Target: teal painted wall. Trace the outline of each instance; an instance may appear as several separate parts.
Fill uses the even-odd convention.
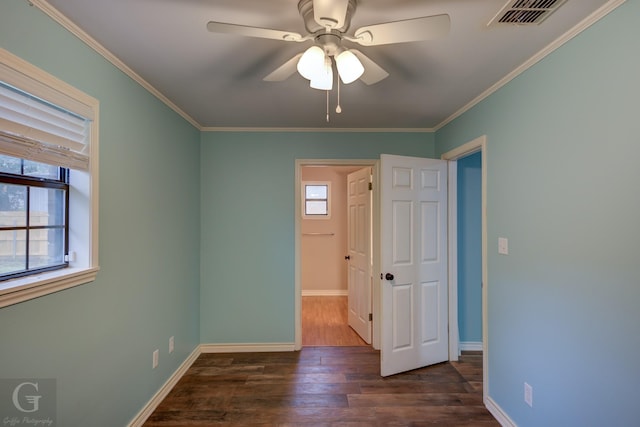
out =
[[[57,382],[58,426],[125,426],[156,392],[199,343],[199,132],[142,88],[73,36],[25,1],[1,1],[0,6],[0,46],[100,100],[100,233],[99,248],[101,269],[95,282],[33,300],[0,309],[0,378],[55,378]],[[151,370],[153,349],[160,349],[160,366]],[[175,353],[168,354],[168,339],[175,335]]]
[[[202,135],[201,158],[201,335],[201,343],[294,343],[294,239],[295,159],[376,159],[382,153],[432,157],[434,153],[434,135],[429,133],[226,133],[209,132]]]
[[[457,187],[458,213],[457,217],[458,247],[458,311],[459,339],[461,343],[468,342],[477,343],[482,341],[482,223],[481,153],[478,152],[457,161]]]
[[[640,92],[640,0],[628,0],[623,5],[437,133],[436,146],[438,154],[482,135],[487,135],[488,297],[489,395],[519,426],[638,426],[637,385],[640,381],[637,356],[640,352],[640,263],[639,192],[640,120],[638,120]],[[533,385],[533,409],[523,402],[523,382]],[[497,255],[497,237],[508,237],[510,255]]]
[[[621,7],[443,129],[434,134],[316,133],[200,133],[109,63],[26,2],[0,2],[0,45],[100,100],[100,263],[102,268],[95,282],[0,310],[0,378],[39,377],[57,378],[59,416],[61,425],[123,426],[136,414],[198,343],[253,343],[292,342],[294,338],[294,163],[296,158],[375,158],[384,153],[434,157],[478,136],[487,135],[489,274],[489,396],[520,426],[635,426],[636,385],[640,380],[636,357],[640,350],[639,236],[640,197],[636,197],[640,173],[634,161],[640,154],[640,124],[637,105],[640,94],[640,25],[640,0],[629,0]],[[534,387],[534,408],[523,404],[523,382]],[[510,256],[497,255],[497,236],[509,238]],[[151,351],[160,348],[160,368],[151,371]],[[169,356],[167,346],[170,335],[176,335],[176,352]]]

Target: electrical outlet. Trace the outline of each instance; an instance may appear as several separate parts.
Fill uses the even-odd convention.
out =
[[[532,386],[525,382],[524,385],[524,400],[531,408],[533,405],[533,391]]]
[[[158,366],[159,362],[159,350],[157,349],[153,352],[152,359],[152,369],[154,369]]]
[[[174,336],[171,336],[169,339],[169,353],[172,353],[174,350]]]

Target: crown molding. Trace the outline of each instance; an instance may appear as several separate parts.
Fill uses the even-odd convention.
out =
[[[200,130],[204,132],[286,132],[314,132],[337,133],[417,133],[432,133],[436,130],[432,128],[308,128],[300,127],[296,128],[292,127],[202,127]]]
[[[134,71],[112,53],[45,0],[28,0],[30,4],[36,7],[43,12],[86,44],[139,84],[149,92],[199,130],[202,130],[202,126],[170,100]]]
[[[512,80],[530,68],[544,58],[585,30],[625,2],[627,0],[611,0],[594,12],[571,29],[555,40],[486,90],[442,122],[434,127],[433,131],[439,130],[460,116],[504,86]]]

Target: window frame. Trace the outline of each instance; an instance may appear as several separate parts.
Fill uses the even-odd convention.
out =
[[[89,168],[86,172],[73,169],[69,176],[69,266],[58,270],[39,272],[25,276],[0,282],[0,308],[94,281],[99,270],[98,255],[98,169],[99,103],[96,99],[16,56],[0,47],[0,80],[28,93],[74,113],[92,119],[89,138]]]
[[[301,196],[302,202],[301,211],[303,220],[304,219],[327,220],[331,218],[331,181],[303,181],[301,184],[302,198]],[[325,200],[323,199],[308,199],[306,193],[306,186],[327,186],[327,196],[326,200],[327,206],[327,215],[319,214],[306,214],[306,205],[307,201],[312,201]]]

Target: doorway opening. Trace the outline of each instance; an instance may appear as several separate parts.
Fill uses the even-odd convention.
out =
[[[349,324],[349,285],[351,260],[349,256],[350,223],[348,208],[348,181],[350,174],[366,169],[370,171],[371,179],[377,179],[376,170],[377,160],[296,160],[296,207],[295,214],[296,233],[295,349],[305,346],[324,345],[337,346],[368,345]],[[328,195],[328,215],[311,218],[304,215],[305,205],[305,187],[306,183],[328,183],[327,188],[331,189]],[[368,261],[371,265],[367,282],[370,286],[373,269],[373,251],[374,221],[369,221],[370,248]],[[369,302],[370,308],[366,314],[373,313],[373,302]],[[371,205],[369,211],[373,214],[374,209]],[[374,191],[370,192],[372,201]]]
[[[471,350],[482,350],[483,380],[483,399],[486,406],[489,386],[488,375],[488,327],[487,323],[488,283],[487,256],[488,251],[487,232],[487,139],[484,135],[443,154],[441,158],[449,161],[449,223],[457,226],[451,226],[448,233],[450,257],[449,274],[449,324],[451,329],[458,332],[450,335],[450,354],[454,357],[450,360],[456,360],[462,349],[470,349],[468,342],[461,346],[458,303],[459,280],[458,251],[458,234],[467,232],[464,230],[458,230],[458,161],[469,158],[478,153],[480,157],[480,199],[481,255],[481,283],[477,284],[481,289],[481,317],[482,321],[481,342],[475,343],[475,347]]]

